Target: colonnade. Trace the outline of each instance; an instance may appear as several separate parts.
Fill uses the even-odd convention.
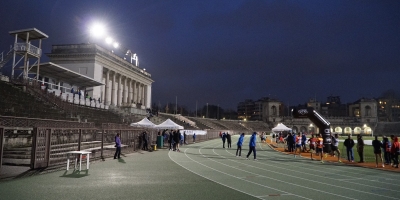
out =
[[[128,77],[113,71],[109,70],[105,72],[104,77],[105,81],[104,92],[102,96],[103,101],[108,105],[120,106],[125,105],[131,105],[140,104],[146,107],[150,107],[150,101],[151,101],[149,93],[151,92],[151,86],[133,79],[132,77]]]

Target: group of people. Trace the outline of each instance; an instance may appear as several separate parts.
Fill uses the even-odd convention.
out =
[[[253,132],[250,138],[249,143],[249,151],[246,157],[246,159],[249,159],[249,157],[253,152],[253,156],[255,161],[257,160],[256,155],[256,148],[257,133],[255,132]],[[241,157],[242,146],[244,142],[244,139],[245,133],[241,133],[238,140],[237,144],[236,157]],[[222,138],[223,144],[223,148],[225,148],[225,140],[229,141],[228,142],[228,148],[231,148],[231,136],[228,132],[226,133],[221,133],[220,131],[220,137]]]
[[[381,162],[383,168],[386,165],[390,165],[393,167],[398,168],[399,162],[398,158],[400,150],[400,144],[397,136],[391,135],[391,142],[386,136],[382,136],[382,141],[378,140],[378,136],[375,136],[375,138],[372,142],[373,149],[375,157],[376,167],[378,167],[379,159]],[[348,162],[354,162],[353,148],[355,144],[354,140],[350,136],[344,141],[344,145],[346,148]],[[361,135],[357,135],[357,144],[356,148],[360,159],[359,163],[364,163],[364,148],[365,144],[363,139]],[[381,156],[383,151],[383,157]]]
[[[222,137],[223,144],[223,148],[225,148],[225,143],[227,140],[228,148],[231,148],[231,144],[232,140],[231,141],[231,136],[228,132],[224,133],[226,132],[221,133],[220,131],[219,135],[221,139]]]
[[[164,140],[164,144],[166,144],[168,141],[169,146],[169,150],[180,152],[179,147],[180,146],[188,144],[187,141],[187,135],[185,130],[183,133],[183,134],[178,130],[171,130],[165,129],[161,134]],[[194,144],[196,140],[196,135],[195,133],[192,135],[193,141]]]

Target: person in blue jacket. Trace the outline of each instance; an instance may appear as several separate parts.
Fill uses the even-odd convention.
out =
[[[253,151],[254,151],[254,160],[258,160],[256,158],[256,149],[255,149],[257,137],[257,133],[255,132],[254,131],[250,138],[249,145],[249,151],[246,157],[247,160],[248,158]]]
[[[238,158],[238,154],[240,158],[241,156],[241,149],[244,139],[244,135],[246,134],[242,133],[239,138],[237,144],[236,158],[237,156]]]
[[[117,159],[117,156],[119,160],[120,158],[121,150],[121,146],[120,133],[116,133],[118,134],[115,136],[115,143],[116,151],[114,155],[114,159]]]

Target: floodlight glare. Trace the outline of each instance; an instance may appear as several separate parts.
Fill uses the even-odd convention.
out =
[[[118,48],[119,47],[119,43],[115,42],[114,41],[113,46],[114,48]]]
[[[110,37],[107,37],[106,40],[105,40],[107,44],[111,44],[113,41],[114,40]]]
[[[104,35],[105,31],[105,29],[104,25],[97,23],[93,25],[92,26],[90,29],[90,34],[95,37],[102,37],[100,36]]]

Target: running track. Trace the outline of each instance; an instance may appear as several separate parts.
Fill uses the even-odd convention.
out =
[[[181,150],[182,153],[169,152],[169,158],[182,167],[195,174],[219,184],[249,195],[259,199],[400,199],[400,174],[395,172],[391,172],[345,165],[337,163],[322,163],[303,158],[295,158],[291,155],[287,155],[276,151],[272,149],[264,143],[257,143],[257,157],[258,161],[254,161],[252,154],[247,161],[245,158],[248,152],[248,140],[251,136],[246,136],[242,151],[242,158],[235,157],[236,149],[236,142],[239,136],[233,136],[232,149],[222,148],[222,140],[216,139],[193,145],[185,146]]]

